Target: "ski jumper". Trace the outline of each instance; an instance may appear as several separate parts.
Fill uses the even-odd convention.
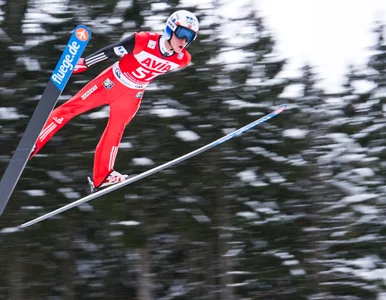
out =
[[[52,111],[36,142],[36,147],[31,158],[44,146],[47,141],[69,121],[76,116],[99,106],[104,105],[110,105],[110,112],[108,123],[95,151],[93,174],[93,180],[95,187],[100,186],[105,179],[113,170],[119,146],[125,127],[132,119],[138,110],[146,87],[155,77],[175,69],[187,66],[192,58],[185,48],[178,54],[173,52],[169,53],[165,46],[165,40],[162,35],[150,32],[138,32],[119,42],[104,48],[87,57],[85,63],[87,67],[111,58],[121,57],[121,59],[105,70],[81,89],[74,97]]]

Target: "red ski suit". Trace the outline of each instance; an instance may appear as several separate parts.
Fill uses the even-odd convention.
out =
[[[109,59],[108,58],[120,56],[121,59],[105,70],[81,89],[75,96],[54,110],[50,115],[36,142],[36,147],[31,157],[37,153],[51,137],[69,121],[76,116],[101,105],[110,105],[110,112],[108,123],[95,151],[93,177],[95,187],[100,186],[108,175],[113,171],[115,160],[120,142],[126,125],[130,122],[138,110],[146,86],[157,76],[178,68],[182,68],[188,65],[192,57],[185,49],[179,54],[166,55],[162,51],[165,47],[163,38],[160,34],[148,32],[139,32],[120,42],[102,49],[85,59],[87,66]]]

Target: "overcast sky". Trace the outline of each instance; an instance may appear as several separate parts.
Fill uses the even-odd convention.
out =
[[[377,20],[386,25],[386,0],[253,0],[265,21],[266,26],[271,30],[277,42],[277,50],[281,55],[290,59],[285,75],[292,76],[307,60],[315,67],[322,80],[322,87],[330,92],[337,91],[340,87],[349,62],[359,66],[364,66],[371,52],[369,48],[375,44],[374,25]]]

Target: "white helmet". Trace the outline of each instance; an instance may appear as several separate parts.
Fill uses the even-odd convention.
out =
[[[178,38],[185,38],[188,43],[186,46],[187,47],[194,41],[197,35],[199,28],[199,24],[198,20],[194,14],[186,10],[180,10],[175,12],[168,18],[164,31],[165,38],[169,41],[172,37],[173,32]]]

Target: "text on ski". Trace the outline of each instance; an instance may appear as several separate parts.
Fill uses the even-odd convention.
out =
[[[68,71],[72,71],[74,67],[73,60],[81,46],[82,45],[78,44],[75,40],[69,45],[68,46],[69,52],[70,54],[65,55],[63,61],[62,59],[62,63],[58,69],[57,72],[53,73],[52,78],[56,83],[61,84],[62,84],[62,81],[65,77]]]

